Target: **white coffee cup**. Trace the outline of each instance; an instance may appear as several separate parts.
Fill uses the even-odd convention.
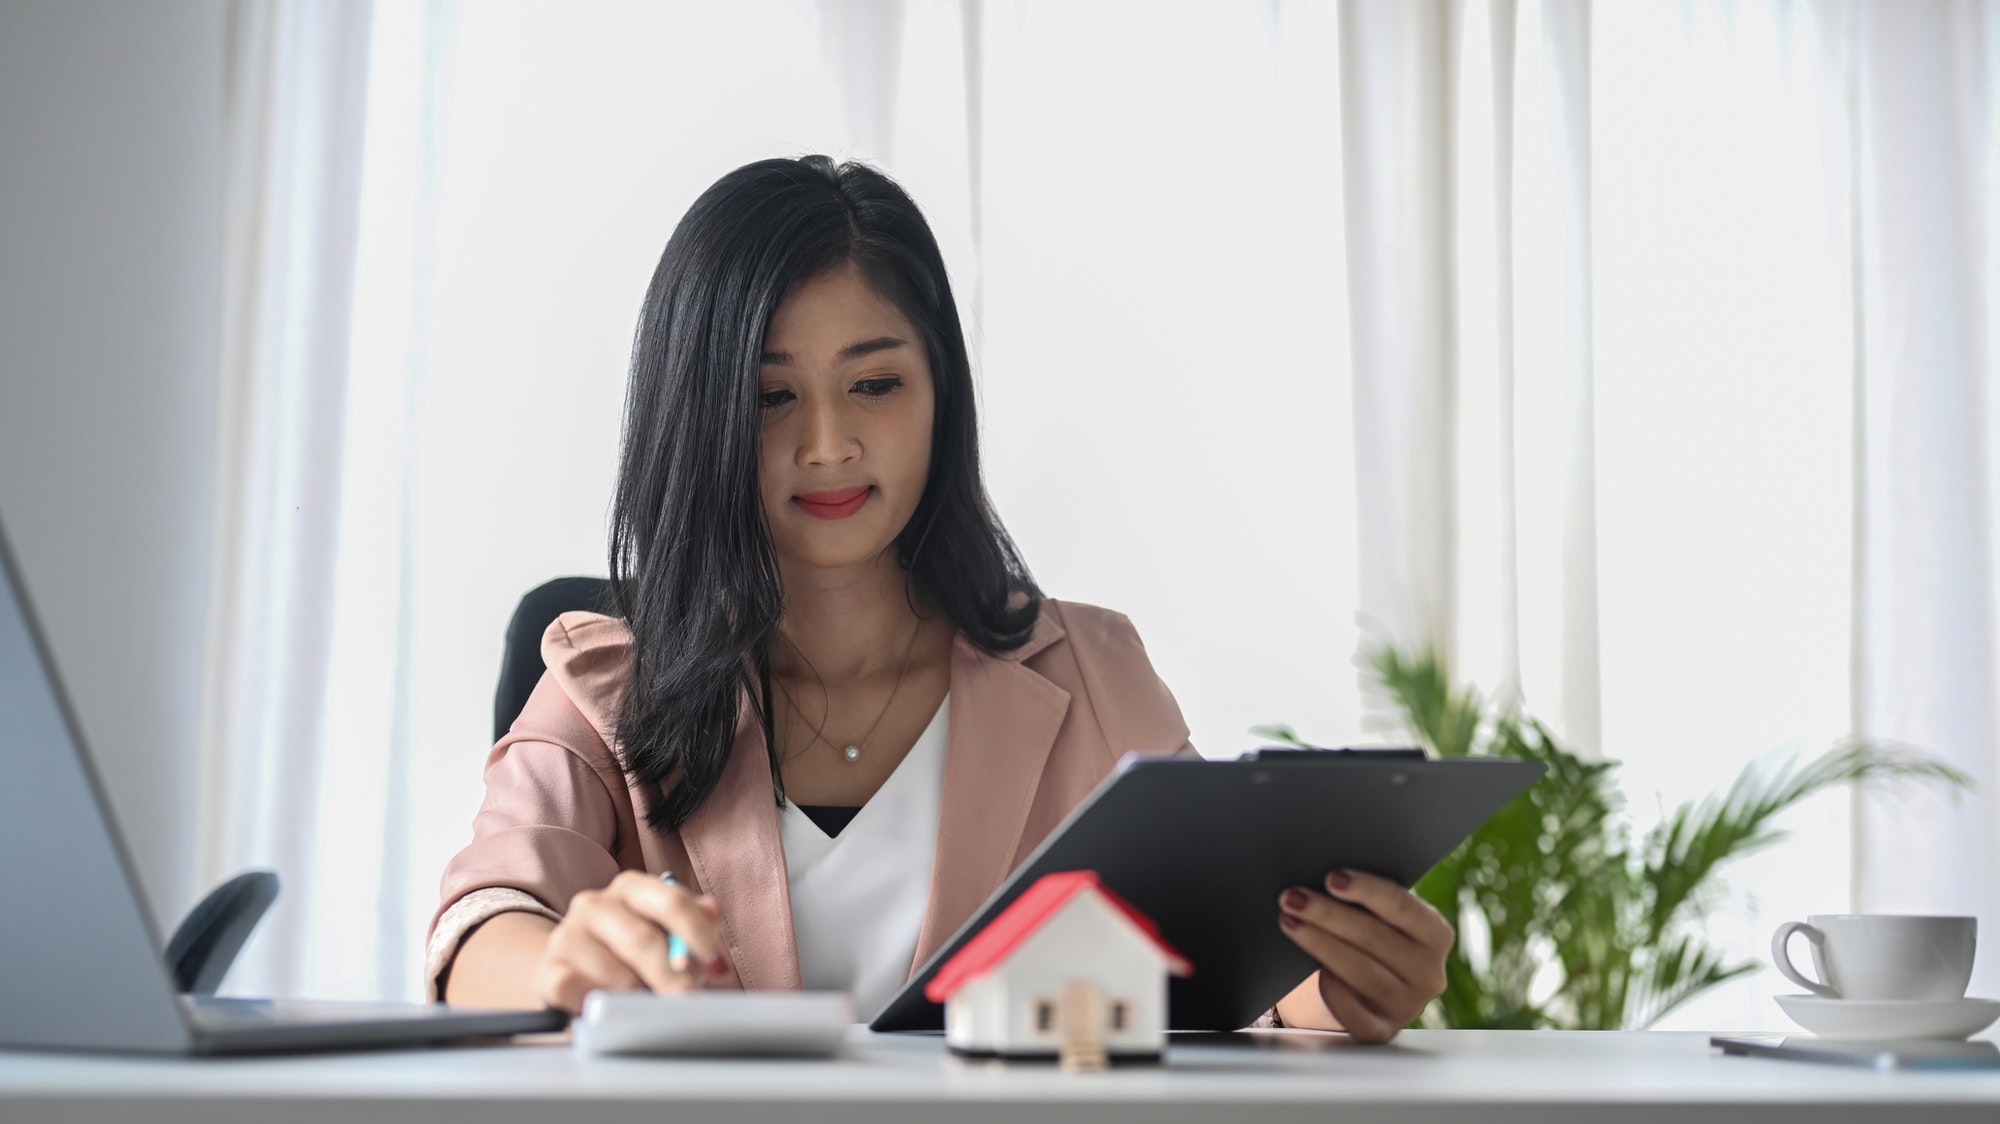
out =
[[[1952,1000],[1964,997],[1973,966],[1976,943],[1976,917],[1875,914],[1844,915],[1809,915],[1807,922],[1789,921],[1778,927],[1772,939],[1772,957],[1777,968],[1788,979],[1816,995],[1834,999],[1928,1001]],[[1806,935],[1818,980],[1807,978],[1791,963],[1788,945],[1793,934]]]

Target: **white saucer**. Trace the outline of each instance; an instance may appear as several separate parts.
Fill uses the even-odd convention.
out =
[[[1775,1000],[1792,1020],[1822,1039],[1929,1039],[1962,1040],[1992,1024],[2000,1015],[2000,1001],[1973,998],[1939,1001],[1874,1001],[1834,999],[1808,995],[1781,995]]]

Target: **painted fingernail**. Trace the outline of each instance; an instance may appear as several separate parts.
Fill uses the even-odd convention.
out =
[[[1289,914],[1283,914],[1280,918],[1280,924],[1287,931],[1296,931],[1303,923],[1300,919]]]
[[[1343,871],[1335,871],[1328,874],[1326,878],[1326,884],[1331,892],[1340,892],[1348,889],[1352,881],[1350,875]]]
[[[728,976],[730,969],[727,959],[721,956],[717,956],[708,965],[708,972],[711,977],[720,978]]]
[[[1282,908],[1290,912],[1301,912],[1307,907],[1308,901],[1307,895],[1300,889],[1289,889],[1282,895],[1281,902]]]

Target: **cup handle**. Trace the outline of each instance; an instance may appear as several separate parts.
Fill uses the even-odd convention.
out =
[[[1836,999],[1840,998],[1840,993],[1828,985],[1809,979],[1794,967],[1789,958],[1788,941],[1794,933],[1804,933],[1809,941],[1816,945],[1823,944],[1824,933],[1808,923],[1796,921],[1789,921],[1779,926],[1772,939],[1771,953],[1773,962],[1782,975],[1794,983],[1821,997]]]

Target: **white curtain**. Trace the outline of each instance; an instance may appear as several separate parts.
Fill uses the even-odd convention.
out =
[[[1972,795],[1904,789],[1819,800],[1786,819],[1795,841],[1735,868],[1710,930],[1733,955],[1760,960],[1764,934],[1786,916],[1853,909],[1963,912],[2000,922],[1993,778],[1996,773],[1992,419],[1996,167],[1995,7],[1971,4],[1589,4],[1560,0],[1407,4],[1354,0],[1342,7],[1344,136],[1357,447],[1361,457],[1361,607],[1398,643],[1438,643],[1488,691],[1524,699],[1577,749],[1620,759],[1637,827],[1715,788],[1764,750],[1818,751],[1849,731],[1924,746],[1981,781]],[[1769,972],[1691,1004],[1669,1026],[1778,1026]],[[2000,966],[1986,961],[1973,988],[1991,994]]]
[[[1586,755],[1600,751],[1594,419],[1593,410],[1588,5],[1580,2],[1513,4],[1366,2],[1343,6],[1341,112],[1354,366],[1354,446],[1359,476],[1362,610],[1381,627],[1373,642],[1437,646],[1492,694],[1517,699],[1528,684],[1537,710]]]
[[[1583,3],[1579,0],[1073,5],[1030,0],[770,0],[728,6],[389,5],[371,26],[365,98],[351,28],[315,40],[348,66],[283,70],[316,115],[280,130],[326,168],[279,207],[254,190],[279,164],[234,177],[232,215],[270,228],[236,247],[233,463],[214,665],[206,870],[279,865],[288,897],[239,986],[323,994],[408,994],[436,877],[474,812],[501,626],[521,592],[556,573],[600,571],[626,357],[640,294],[672,224],[713,178],[748,159],[814,150],[875,160],[909,187],[937,229],[975,347],[989,488],[1046,589],[1128,612],[1211,755],[1244,749],[1250,724],[1284,720],[1327,742],[1377,737],[1350,659],[1363,645],[1439,643],[1488,693],[1522,700],[1580,750],[1620,760],[1639,827],[1772,749],[1815,750],[1856,731],[1941,751],[1982,778],[1993,774],[1992,406],[1994,9],[1977,5]],[[1710,931],[1747,958],[1781,917],[1854,907],[1996,912],[1994,795],[1827,798],[1788,819],[1795,840],[1738,868]],[[1675,1025],[1783,1026],[1760,977],[1690,1006]],[[300,200],[343,201],[344,222],[298,221]],[[328,10],[244,8],[266,27]],[[286,268],[264,265],[246,247],[297,247]],[[366,150],[347,133],[367,105]],[[233,98],[273,115],[281,97]]]
[[[340,749],[374,752],[369,746],[333,746],[325,735],[330,715],[347,704],[331,695],[332,637],[340,625],[334,593],[346,528],[339,517],[350,391],[350,337],[368,65],[370,4],[341,2],[269,4],[247,0],[229,5],[222,345],[216,523],[203,708],[195,867],[198,884],[211,885],[248,866],[275,868],[286,885],[235,981],[254,987],[291,991],[307,973],[336,893],[352,894],[350,911],[369,914],[374,888],[324,879],[328,846],[380,846],[382,825],[357,822],[349,805],[328,806],[321,794],[345,764]]]
[[[1861,732],[1906,740],[1935,751],[1974,776],[1979,789],[1958,799],[1932,791],[1867,795],[1860,804],[1855,843],[1855,904],[1872,910],[1977,912],[1988,935],[2000,929],[2000,598],[2000,353],[1994,334],[2000,323],[2000,8],[1988,2],[1838,5],[1827,10],[1851,90],[1851,229],[1856,465],[1855,725]],[[1987,954],[1975,979],[1974,994],[1991,995],[2000,984],[2000,958]]]

